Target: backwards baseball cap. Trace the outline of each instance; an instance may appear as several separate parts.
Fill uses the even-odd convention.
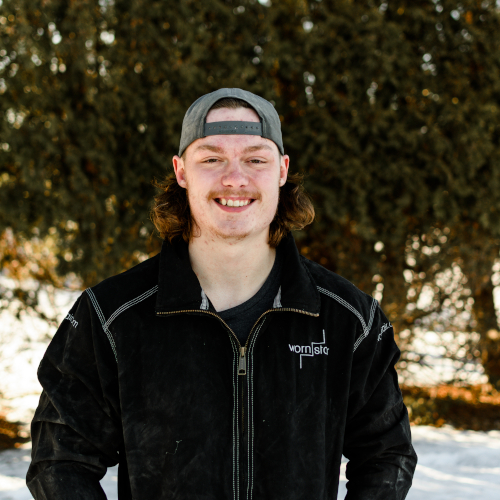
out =
[[[212,135],[231,135],[235,134],[248,135],[257,135],[275,142],[280,152],[284,153],[279,115],[272,104],[263,98],[252,93],[238,88],[223,88],[200,97],[192,104],[186,113],[183,120],[179,151],[180,157],[189,145],[197,139]],[[260,119],[260,123],[255,122],[233,121],[206,123],[207,114],[215,103],[223,98],[235,98],[247,102],[256,112]]]

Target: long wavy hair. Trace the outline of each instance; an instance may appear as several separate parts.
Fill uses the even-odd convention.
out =
[[[178,184],[174,174],[170,174],[162,182],[154,181],[154,185],[160,189],[160,193],[154,198],[154,205],[151,211],[151,219],[162,238],[171,241],[177,237],[182,237],[187,243],[194,235],[195,223],[192,218],[187,195],[187,190]],[[276,247],[283,238],[292,230],[299,230],[313,222],[315,214],[314,208],[310,199],[303,189],[303,177],[300,173],[289,174],[286,182],[280,189],[279,200],[276,214],[270,226],[269,246]]]
[[[196,224],[191,215],[187,194],[187,190],[178,184],[174,174],[170,174],[161,183],[155,180],[153,184],[161,191],[154,199],[154,205],[151,211],[151,219],[162,238],[171,241],[177,237],[182,237],[187,243],[195,234]],[[274,247],[292,230],[299,230],[313,222],[315,215],[314,207],[309,197],[304,191],[302,174],[297,173],[288,175],[286,183],[280,188],[278,205],[276,214],[270,226],[269,246]],[[252,108],[244,101],[232,98],[228,98],[217,101],[211,109],[229,108],[234,109],[241,107]]]

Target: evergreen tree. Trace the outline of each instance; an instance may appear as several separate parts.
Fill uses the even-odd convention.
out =
[[[452,294],[457,313],[471,311],[475,322],[465,326],[480,331],[483,363],[492,383],[500,382],[498,328],[492,299],[492,267],[498,256],[500,226],[498,189],[500,182],[499,148],[500,57],[496,45],[500,18],[494,2],[431,0],[393,2],[345,0],[278,0],[264,4],[253,0],[167,0],[4,0],[0,7],[0,117],[0,231],[8,227],[27,238],[34,234],[58,237],[59,274],[76,272],[88,286],[137,262],[144,253],[154,253],[160,248],[148,216],[154,190],[150,181],[171,172],[171,156],[177,152],[182,119],[187,107],[201,95],[221,87],[243,87],[272,101],[281,115],[286,152],[291,155],[291,168],[307,173],[306,186],[317,208],[317,222],[297,235],[302,252],[383,299],[383,306],[399,332],[447,306]],[[456,293],[440,285],[445,271],[458,265],[468,280]],[[423,310],[416,306],[423,289],[433,291],[433,302]]]

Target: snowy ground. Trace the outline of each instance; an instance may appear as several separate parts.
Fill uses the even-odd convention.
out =
[[[413,486],[406,500],[469,500],[474,497],[483,500],[498,500],[500,496],[500,431],[481,432],[467,431],[458,431],[448,427],[438,429],[426,426],[412,427],[414,443],[419,459]],[[26,445],[22,449],[0,452],[0,500],[28,500],[32,498],[25,484],[24,480],[30,459],[30,446]],[[111,468],[101,482],[109,500],[117,500],[117,468]],[[346,493],[345,463],[341,471],[341,485],[338,498],[343,499]]]
[[[468,500],[477,496],[484,500],[500,500],[500,431],[487,432],[459,431],[447,427],[439,429],[423,426],[412,428],[415,448],[419,457],[419,463],[408,500]],[[6,311],[0,313],[0,412],[10,420],[24,422],[26,430],[37,405],[41,388],[36,377],[36,370],[55,328],[25,313],[19,321]],[[32,498],[23,481],[30,459],[30,443],[19,449],[0,452],[0,500],[26,500]],[[432,366],[414,374],[414,382],[436,383],[449,377],[452,368],[449,363],[437,354],[437,348],[433,348],[433,342],[437,342],[432,333],[427,331],[419,346],[415,346],[421,352],[430,349],[434,360]],[[49,316],[55,309],[61,321],[80,293],[57,292],[52,296],[42,297],[42,307]],[[109,500],[117,500],[117,469],[112,468],[101,482]],[[341,485],[338,498],[344,498],[346,493],[345,463],[341,471]],[[472,381],[481,382],[483,376],[477,367],[470,366]],[[0,275],[0,286],[9,286],[8,280]]]
[[[37,369],[49,342],[57,329],[53,326],[48,324],[32,314],[28,314],[23,312],[19,321],[9,310],[1,310],[0,315],[0,413],[10,421],[30,422],[35,409],[38,404],[41,388],[36,375]],[[40,309],[49,317],[56,315],[60,323],[81,292],[55,291],[51,293],[41,294]],[[10,288],[14,285],[12,281],[0,275],[0,287]]]

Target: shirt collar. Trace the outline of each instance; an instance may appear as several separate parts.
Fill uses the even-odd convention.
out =
[[[191,267],[188,250],[188,245],[183,239],[179,238],[171,243],[165,240],[162,246],[160,257],[158,287],[156,306],[156,313],[176,312],[206,309],[205,305],[206,299],[197,277]],[[313,280],[304,263],[304,258],[300,256],[293,238],[290,234],[280,242],[279,250],[283,251],[284,258],[280,292],[281,296],[279,301],[275,302],[275,306],[280,303],[282,308],[296,309],[310,314],[317,315],[320,309],[320,300],[319,293]]]

